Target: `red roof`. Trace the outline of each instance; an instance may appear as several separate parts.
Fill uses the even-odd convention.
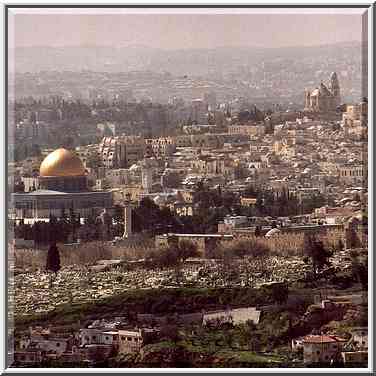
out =
[[[331,335],[309,335],[305,337],[304,336],[303,342],[306,343],[329,343],[342,342],[346,342],[346,340],[337,336]]]

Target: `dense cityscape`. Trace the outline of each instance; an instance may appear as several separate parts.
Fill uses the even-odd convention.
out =
[[[16,72],[10,72],[8,115],[8,206],[9,320],[8,356],[15,367],[206,367],[368,367],[368,150],[368,100],[362,89],[361,44],[351,42],[325,46],[259,49],[233,48],[170,51],[166,53],[145,47],[107,48],[94,52],[95,48],[17,48],[14,54]]]

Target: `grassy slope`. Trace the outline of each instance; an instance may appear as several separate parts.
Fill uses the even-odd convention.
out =
[[[236,306],[247,306],[259,304],[262,305],[272,303],[272,298],[270,293],[266,291],[249,288],[213,288],[209,289],[187,288],[180,288],[176,289],[146,289],[130,290],[92,303],[76,304],[64,304],[49,313],[26,316],[19,316],[15,318],[15,324],[18,329],[26,329],[28,325],[43,325],[47,323],[54,325],[68,325],[76,323],[79,320],[84,321],[88,319],[106,318],[125,315],[128,313],[143,313],[166,314],[177,312],[181,313],[198,312],[204,309],[212,309],[224,307],[227,305]]]

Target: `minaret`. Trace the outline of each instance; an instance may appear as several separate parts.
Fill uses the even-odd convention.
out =
[[[334,103],[337,108],[341,103],[340,90],[340,88],[338,78],[336,72],[333,72],[330,77],[330,85],[329,87],[331,92],[334,97]]]
[[[132,235],[132,204],[130,198],[130,194],[127,194],[126,197],[125,201],[124,214],[124,231],[123,238],[127,238],[129,239]]]

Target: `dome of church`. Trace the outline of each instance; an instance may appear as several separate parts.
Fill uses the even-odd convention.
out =
[[[70,151],[63,148],[60,148],[49,154],[43,161],[40,167],[40,177],[62,177],[81,176],[85,176],[85,169],[83,164],[79,157],[75,153]]]

